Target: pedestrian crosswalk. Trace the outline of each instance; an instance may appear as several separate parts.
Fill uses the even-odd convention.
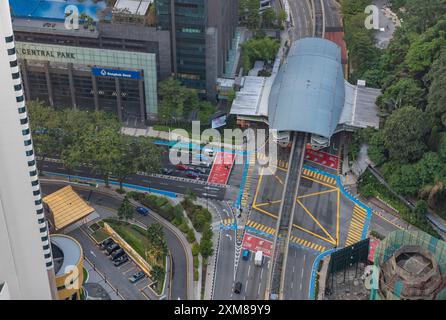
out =
[[[333,178],[317,172],[304,168],[302,172],[304,176],[307,176],[319,181],[324,182],[331,185],[336,185],[337,183],[336,179]]]
[[[323,252],[326,250],[326,247],[312,242],[304,239],[302,239],[292,235],[290,238],[290,241],[298,244],[299,245],[309,248],[316,251]]]
[[[222,220],[221,223],[222,226],[232,226],[234,223],[234,218],[226,218]]]
[[[353,213],[352,218],[349,229],[345,246],[349,246],[361,240],[362,234],[363,229],[366,218],[367,213],[365,209],[357,205],[355,205],[353,209]]]
[[[247,220],[249,221],[245,224],[248,226],[258,230],[264,233],[270,234],[271,235],[275,235],[276,231],[275,228],[269,227],[266,226],[251,220]]]
[[[290,236],[290,241],[296,244],[316,251],[323,252],[326,250],[326,247],[310,241],[296,237],[297,236]],[[251,228],[253,228],[261,233],[273,236],[277,233],[276,232],[275,228],[266,226],[254,221],[250,220],[249,219],[246,225]]]

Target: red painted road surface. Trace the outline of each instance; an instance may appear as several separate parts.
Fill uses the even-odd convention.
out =
[[[262,251],[265,256],[271,257],[273,244],[272,242],[258,237],[246,232],[243,240],[243,244],[242,245],[243,249],[247,249],[254,252],[258,251]]]
[[[337,169],[339,165],[339,158],[336,156],[325,152],[312,150],[309,145],[307,145],[306,150],[306,154],[305,156],[306,160],[317,163],[326,167],[332,168],[333,169]]]
[[[208,180],[209,183],[227,184],[235,158],[236,155],[231,153],[221,152],[216,153],[214,161]]]
[[[369,248],[369,254],[368,259],[370,262],[374,262],[374,254],[376,250],[377,245],[380,243],[380,240],[376,238],[372,237],[370,237]]]

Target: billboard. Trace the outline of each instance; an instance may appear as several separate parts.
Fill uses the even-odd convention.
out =
[[[214,129],[219,128],[226,125],[227,115],[225,114],[223,115],[222,115],[213,119],[212,122],[212,128]]]
[[[124,70],[93,67],[92,70],[92,74],[95,76],[110,77],[114,78],[133,79],[140,79],[141,75],[139,71]]]

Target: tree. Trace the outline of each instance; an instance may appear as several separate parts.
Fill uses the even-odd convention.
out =
[[[118,210],[118,215],[119,219],[129,220],[133,218],[134,213],[134,209],[129,200],[127,196],[125,196]]]
[[[421,110],[410,106],[408,107],[404,107],[393,112],[386,121],[383,132],[384,138],[384,146],[388,149],[390,158],[397,160],[401,162],[414,161],[420,159],[426,147],[424,142],[424,138],[429,129],[429,125],[425,115]]]
[[[188,108],[196,108],[196,104],[198,100],[196,94],[192,91],[183,86],[180,81],[177,80],[171,77],[159,83],[159,99],[160,97],[159,115],[160,119],[166,122],[176,121],[184,119],[185,110]]]
[[[241,45],[242,51],[242,57],[243,67],[246,72],[250,70],[256,60],[262,60],[267,62],[271,62],[274,60],[280,46],[280,43],[275,39],[267,37],[263,37],[261,38],[254,38],[249,40],[245,42]]]
[[[147,229],[146,235],[150,246],[148,249],[149,254],[155,257],[156,260],[160,260],[162,257],[166,256],[168,251],[167,244],[165,240],[164,233],[162,226],[158,223],[152,223]]]
[[[277,16],[276,18],[276,13],[274,9],[272,7],[267,9],[262,13],[262,24],[264,28],[271,28],[274,26]]]
[[[428,99],[428,105],[426,110],[429,114],[434,122],[435,123],[442,124],[442,126],[446,128],[446,76],[445,78],[446,70],[446,50],[443,50],[439,58],[435,61],[429,74],[429,76],[431,83],[429,90]]]
[[[154,265],[152,268],[151,273],[153,280],[158,283],[162,283],[165,276],[165,271],[163,268],[158,265]]]

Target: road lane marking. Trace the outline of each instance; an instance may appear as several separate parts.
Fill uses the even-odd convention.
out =
[[[311,213],[299,199],[296,199],[297,202],[304,210],[312,219],[322,230],[331,240],[332,242],[330,243],[336,244],[336,241],[328,232],[320,223]]]

